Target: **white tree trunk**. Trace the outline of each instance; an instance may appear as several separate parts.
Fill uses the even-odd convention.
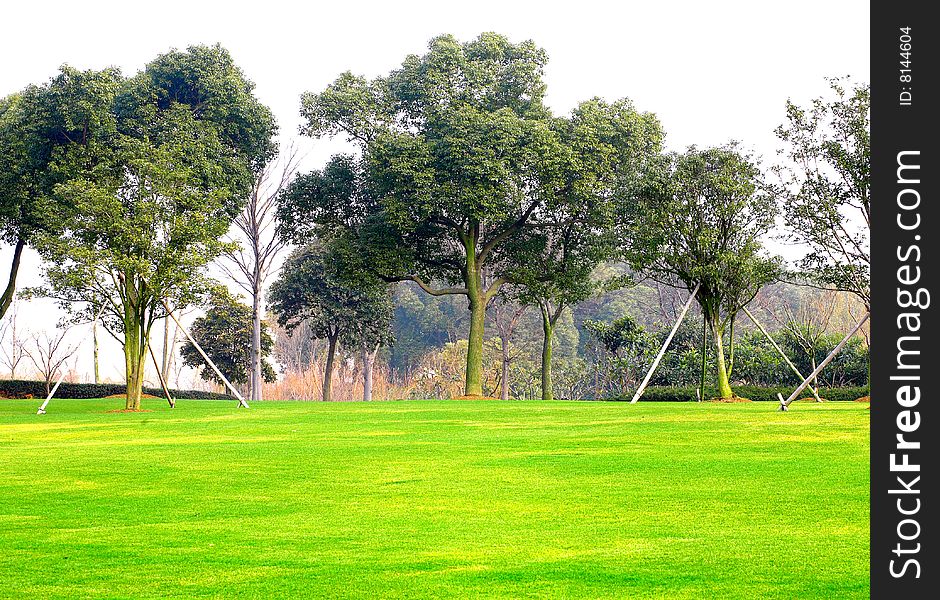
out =
[[[262,291],[259,284],[261,280],[259,266],[256,264],[253,288],[252,325],[252,332],[250,356],[251,362],[251,374],[250,379],[251,399],[256,401],[262,399],[262,388],[263,384],[261,346],[261,313]]]
[[[364,347],[362,349],[363,388],[363,401],[371,401],[373,398],[373,384],[374,364],[378,349],[376,348],[371,351]]]

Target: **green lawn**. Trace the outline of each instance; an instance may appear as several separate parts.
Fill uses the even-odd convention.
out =
[[[123,402],[112,400],[53,400],[47,415],[35,416],[36,401],[0,400],[0,597],[375,597],[828,598],[868,597],[869,505],[868,409],[857,403],[798,404],[782,414],[770,403],[749,404],[423,401],[359,403],[257,403],[249,410],[236,410],[234,402],[180,401],[175,411],[156,400],[144,401],[149,414],[105,413]]]

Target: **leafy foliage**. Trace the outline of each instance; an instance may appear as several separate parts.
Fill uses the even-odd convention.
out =
[[[253,170],[264,164],[273,151],[270,139],[276,129],[270,112],[252,96],[252,87],[222,47],[195,46],[184,52],[174,51],[161,55],[136,76],[125,80],[116,72],[106,72],[106,84],[92,87],[94,102],[78,102],[73,110],[89,113],[77,133],[73,121],[65,118],[55,132],[67,139],[87,133],[94,143],[67,143],[52,166],[66,175],[53,191],[72,211],[61,234],[43,236],[40,249],[46,262],[47,287],[40,291],[74,310],[84,302],[85,317],[105,305],[104,322],[110,331],[123,339],[126,360],[128,408],[137,408],[150,327],[163,313],[162,300],[172,300],[177,309],[199,298],[200,269],[225,248],[220,239],[251,189]],[[87,87],[73,70],[65,69],[59,78],[66,89]]]
[[[700,285],[696,298],[708,322],[716,342],[717,353],[716,374],[722,397],[732,396],[729,381],[731,364],[725,364],[723,353],[723,332],[733,321],[739,310],[753,299],[762,286],[776,279],[780,271],[780,260],[763,255],[761,241],[773,225],[776,209],[773,199],[759,189],[760,174],[757,166],[731,146],[700,150],[693,147],[683,154],[670,154],[651,160],[645,174],[636,187],[636,200],[625,209],[627,220],[623,241],[626,253],[633,267],[662,282],[681,286],[691,291]]]
[[[251,340],[253,324],[251,307],[240,302],[220,287],[214,291],[209,309],[204,316],[197,318],[190,329],[191,335],[230,382],[234,384],[244,384],[248,382],[251,370]],[[202,379],[222,385],[222,381],[208,365],[191,342],[186,341],[180,349],[184,364],[199,370]],[[274,343],[267,326],[262,323],[261,338],[262,376],[266,382],[276,381],[276,374],[272,366],[265,358],[271,354]]]
[[[785,145],[788,163],[775,169],[782,181],[772,189],[782,206],[793,239],[809,246],[811,251],[799,262],[804,274],[817,284],[853,293],[870,306],[870,238],[871,216],[870,171],[870,86],[831,78],[831,98],[815,98],[807,108],[787,101],[787,121],[776,129],[776,134]]]

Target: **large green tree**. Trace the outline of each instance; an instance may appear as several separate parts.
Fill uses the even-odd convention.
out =
[[[586,299],[601,288],[628,283],[624,277],[606,281],[593,277],[595,269],[604,261],[617,257],[617,217],[620,205],[628,199],[631,187],[639,175],[639,166],[660,151],[662,134],[658,121],[650,113],[638,113],[629,101],[623,100],[609,104],[597,98],[578,105],[570,117],[555,119],[555,128],[568,153],[560,173],[558,194],[562,201],[549,202],[533,221],[533,227],[516,237],[516,251],[523,259],[508,278],[521,289],[519,297],[539,308],[542,319],[543,339],[541,359],[541,393],[544,400],[553,400],[552,377],[552,358],[554,331],[559,318],[566,309]]]
[[[253,333],[253,308],[239,301],[224,289],[215,289],[212,294],[210,306],[205,315],[195,319],[189,332],[227,379],[234,384],[247,384],[253,369],[252,337]],[[222,385],[224,383],[207,364],[193,344],[187,340],[180,349],[184,364],[197,369],[204,380]],[[265,382],[275,381],[277,373],[266,359],[272,352],[274,343],[267,326],[261,323],[259,347],[262,377]]]
[[[61,235],[46,235],[39,247],[47,264],[45,293],[71,306],[105,305],[105,326],[123,343],[126,367],[128,409],[138,409],[150,331],[154,321],[164,315],[163,301],[170,300],[175,307],[183,307],[198,297],[201,269],[224,249],[221,239],[249,193],[256,172],[270,159],[274,149],[271,139],[276,128],[270,111],[254,98],[253,87],[222,47],[197,46],[161,55],[136,76],[126,79],[115,77],[102,102],[87,109],[95,112],[89,131],[97,143],[74,148],[68,178],[55,186],[55,195],[73,209]]]
[[[43,85],[34,85],[0,100],[0,239],[14,247],[7,283],[0,297],[0,318],[5,314],[13,299],[22,254],[27,245],[36,243],[42,234],[58,233],[72,208],[54,194],[55,186],[81,170],[92,166],[87,157],[89,148],[97,147],[109,133],[100,118],[105,114],[121,79],[119,73],[114,69],[81,71],[63,66],[59,75]]]
[[[330,247],[316,240],[294,250],[285,261],[278,278],[270,287],[268,299],[279,324],[290,332],[302,323],[315,339],[325,339],[328,343],[322,386],[322,400],[331,401],[332,377],[336,353],[340,343],[352,349],[374,349],[391,341],[389,334],[393,308],[388,285],[373,278],[352,283],[342,273],[341,256]],[[364,370],[364,388],[371,382],[371,374]],[[372,368],[370,362],[363,367]]]
[[[554,206],[574,200],[563,191],[571,153],[555,120],[543,103],[545,88],[542,78],[547,55],[530,41],[514,44],[501,35],[488,33],[464,44],[447,35],[432,39],[427,54],[407,56],[399,69],[371,81],[345,72],[323,92],[303,95],[303,114],[307,121],[306,132],[311,136],[344,135],[361,147],[361,162],[344,157],[324,170],[322,179],[342,165],[349,177],[342,179],[344,192],[337,195],[335,188],[297,183],[312,193],[286,195],[285,221],[312,224],[323,235],[344,236],[365,268],[388,281],[413,281],[431,295],[458,295],[466,297],[470,314],[465,385],[466,395],[482,395],[482,357],[486,308],[490,301],[523,265],[519,245],[534,239],[533,231],[552,225]]]
[[[723,147],[700,149],[692,147],[682,154],[672,153],[651,160],[624,210],[625,219],[623,245],[632,266],[655,280],[692,290],[699,285],[696,297],[713,336],[716,349],[716,385],[721,398],[733,397],[730,380],[733,363],[733,323],[738,312],[751,301],[761,288],[779,276],[780,260],[765,254],[762,243],[773,225],[777,211],[772,197],[762,191],[760,170],[750,159],[730,145]],[[724,340],[726,330],[731,344],[729,356],[725,357]]]

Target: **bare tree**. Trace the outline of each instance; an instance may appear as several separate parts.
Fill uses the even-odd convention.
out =
[[[53,334],[45,332],[33,336],[33,344],[26,347],[25,351],[27,355],[45,381],[46,392],[47,396],[51,389],[51,384],[66,361],[78,351],[78,345],[68,346],[64,342],[69,329],[62,329]]]
[[[500,296],[490,306],[493,322],[499,334],[501,345],[502,361],[500,382],[501,400],[509,400],[509,370],[511,362],[515,358],[511,351],[511,341],[516,329],[529,305],[523,305]]]
[[[823,339],[829,331],[838,304],[840,292],[828,290],[822,290],[810,295],[810,299],[802,299],[794,309],[787,301],[779,304],[782,315],[768,307],[768,311],[791,342],[803,352],[810,362],[811,372],[815,371],[817,365],[816,356],[823,348]],[[818,395],[819,386],[817,376],[809,383]]]
[[[237,242],[237,248],[225,254],[220,266],[229,278],[248,293],[252,300],[252,310],[253,326],[251,342],[251,357],[250,400],[261,400],[262,389],[261,323],[263,311],[263,291],[265,282],[270,275],[276,258],[287,244],[277,236],[276,199],[291,181],[297,169],[299,160],[297,150],[292,146],[268,164],[257,178],[246,207],[235,219],[232,240]]]
[[[14,299],[7,313],[0,324],[0,360],[12,379],[16,379],[16,371],[21,362],[27,357],[26,348],[28,341],[22,329],[18,327],[18,317],[19,301]]]

